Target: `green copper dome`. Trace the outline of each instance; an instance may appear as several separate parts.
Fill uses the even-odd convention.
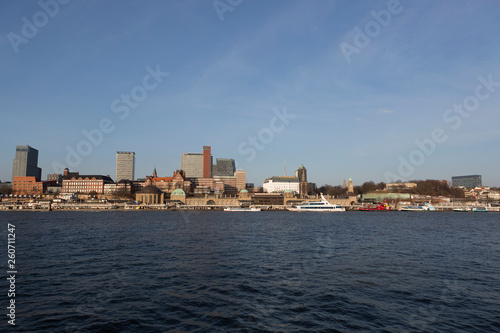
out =
[[[171,194],[171,196],[175,196],[176,195],[181,196],[185,196],[185,192],[182,189],[178,188],[179,189],[175,189]]]

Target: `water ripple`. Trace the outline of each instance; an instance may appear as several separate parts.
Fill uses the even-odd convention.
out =
[[[348,331],[409,332],[436,331],[491,332],[500,330],[500,262],[500,227],[497,214],[407,214],[403,213],[375,214],[301,214],[266,212],[255,214],[229,214],[221,212],[87,212],[18,213],[1,213],[5,221],[16,224],[18,260],[17,330],[28,332],[215,332],[344,332]]]

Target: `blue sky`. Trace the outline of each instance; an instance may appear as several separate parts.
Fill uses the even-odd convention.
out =
[[[150,175],[155,165],[160,176],[170,176],[179,167],[183,152],[202,152],[203,145],[211,145],[214,158],[235,158],[240,168],[247,171],[247,181],[261,184],[266,177],[282,174],[285,160],[289,174],[302,163],[307,168],[309,181],[337,185],[351,176],[356,185],[369,180],[377,182],[398,179],[449,179],[456,175],[481,174],[485,185],[500,186],[500,37],[500,1],[415,1],[284,1],[227,1],[69,1],[41,0],[46,9],[37,1],[3,1],[0,5],[0,83],[2,138],[0,146],[0,180],[10,181],[16,145],[28,144],[39,150],[39,162],[44,178],[65,164],[83,174],[114,174],[116,151],[134,151],[136,155],[136,178]],[[67,158],[73,150],[80,158]],[[93,143],[84,133],[93,133]]]

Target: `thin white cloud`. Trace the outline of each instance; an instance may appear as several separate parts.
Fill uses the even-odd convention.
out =
[[[383,108],[380,108],[378,112],[380,114],[390,114],[395,113],[395,111]]]

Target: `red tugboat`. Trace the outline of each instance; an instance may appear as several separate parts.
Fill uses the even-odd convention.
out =
[[[389,211],[391,210],[389,206],[386,202],[382,203],[378,204],[380,205],[374,206],[368,206],[359,208],[360,211]]]

